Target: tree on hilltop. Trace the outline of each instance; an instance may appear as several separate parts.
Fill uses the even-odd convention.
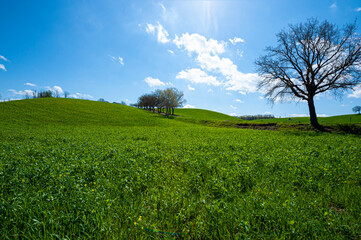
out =
[[[351,89],[361,82],[361,38],[356,32],[356,23],[346,25],[341,29],[327,21],[321,22],[315,19],[310,19],[303,23],[289,25],[289,30],[283,30],[277,34],[278,45],[275,47],[266,47],[267,54],[259,58],[256,62],[261,79],[258,85],[259,89],[264,90],[267,98],[274,102],[283,99],[297,99],[308,103],[311,125],[318,129],[322,129],[317,119],[314,98],[317,94],[330,91],[337,95],[348,89]]]
[[[156,107],[159,113],[163,111],[164,108],[166,115],[174,115],[174,109],[178,107],[180,107],[184,104],[186,100],[182,98],[184,97],[184,96],[183,92],[175,88],[168,88],[164,90],[157,90],[154,92],[150,94],[144,94],[139,97],[138,100],[137,104],[135,104],[135,106],[149,110],[155,111],[155,107]]]
[[[358,114],[360,114],[361,112],[361,106],[356,106],[352,108],[352,111]]]

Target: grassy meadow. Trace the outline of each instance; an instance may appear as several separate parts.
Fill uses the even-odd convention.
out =
[[[117,104],[81,100],[55,99],[33,99],[0,103],[0,239],[327,239],[361,239],[361,139],[358,135],[295,131],[271,131],[216,127],[208,127],[188,121],[181,121],[143,110]],[[177,109],[175,113],[193,120],[244,121],[213,112]]]

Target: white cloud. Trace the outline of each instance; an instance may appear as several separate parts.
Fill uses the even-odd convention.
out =
[[[263,96],[259,96],[259,99],[263,100],[265,98]]]
[[[238,108],[232,105],[230,105],[230,109],[231,108],[235,110]]]
[[[186,33],[179,37],[176,35],[174,40],[173,41],[177,46],[178,48],[185,47],[183,48],[189,52],[187,53],[193,53],[201,54],[206,53],[211,54],[209,53],[216,54],[221,54],[225,52],[225,49],[226,43],[222,41],[219,42],[219,41],[212,39],[207,40],[204,36],[197,34],[192,34]]]
[[[0,64],[0,69],[5,70],[3,71],[7,71],[4,65],[2,64]]]
[[[124,66],[124,61],[122,57],[118,57],[118,60],[120,64]]]
[[[258,73],[243,73],[238,70],[237,65],[235,65],[231,59],[218,56],[224,53],[227,43],[223,41],[219,41],[211,38],[209,39],[199,34],[195,34],[183,33],[180,37],[176,35],[173,42],[178,48],[182,48],[186,50],[189,56],[195,55],[195,59],[203,70],[195,68],[184,70],[178,73],[176,78],[188,80],[194,83],[203,83],[216,86],[222,86],[229,90],[236,91],[242,94],[245,94],[249,92],[256,92],[257,88],[256,86],[259,79]],[[158,26],[147,24],[146,31],[153,34],[158,32],[158,41],[164,43],[169,41],[167,32],[158,21]],[[210,72],[222,75],[223,81],[219,81],[215,76],[210,75],[206,72]],[[230,39],[231,43],[243,42],[243,39],[237,37]],[[243,52],[236,52],[242,57]],[[165,34],[161,34],[163,31]]]
[[[188,88],[188,90],[193,91],[196,89],[194,88],[189,85],[187,86]]]
[[[5,60],[3,61],[7,61],[9,60],[5,57],[1,55],[0,54],[0,59]]]
[[[236,45],[238,43],[244,43],[244,39],[237,37],[232,38],[234,39],[229,39],[230,42],[234,45]]]
[[[210,72],[218,73],[224,76],[226,80],[222,83],[227,89],[244,93],[249,92],[256,92],[257,88],[256,87],[259,78],[258,74],[252,73],[248,73],[246,74],[238,71],[237,66],[228,58],[218,56],[225,52],[226,43],[222,41],[219,41],[212,39],[207,40],[205,37],[198,34],[191,34],[187,33],[178,38],[177,34],[173,41],[179,48],[183,47],[188,53],[190,55],[194,53],[196,54],[196,61],[200,64],[201,68]],[[221,84],[217,85],[220,86]]]
[[[335,8],[333,9],[337,8],[337,6],[336,2],[334,3],[329,7],[331,8]]]
[[[234,100],[239,103],[243,103],[245,102],[239,99]]]
[[[157,38],[158,42],[162,43],[166,43],[170,41],[168,38],[169,36],[168,32],[166,31],[162,25],[158,22],[158,25],[147,24],[146,28],[146,32],[152,34],[157,34]]]
[[[187,104],[182,108],[195,108],[195,106],[188,104]]]
[[[266,114],[271,115],[272,113],[268,111],[267,111],[263,114]]]
[[[94,97],[88,94],[76,93],[74,94],[69,95],[70,98],[81,99],[87,99],[91,98],[91,99]]]
[[[361,11],[361,7],[359,7],[355,9],[355,11],[360,12]]]
[[[221,82],[217,81],[216,77],[212,76],[210,76],[205,72],[200,69],[196,68],[192,68],[192,69],[183,70],[177,74],[176,79],[182,79],[187,80],[193,83],[200,84],[198,83],[208,84],[206,85],[220,86],[221,84]]]
[[[317,114],[317,117],[329,117],[329,115],[325,114]]]
[[[64,92],[62,88],[58,86],[54,86],[53,89],[54,91],[60,93],[58,94],[63,94]]]
[[[361,84],[359,84],[355,86],[353,90],[353,93],[348,95],[349,98],[353,97],[354,98],[361,98]]]
[[[149,33],[154,33],[155,31],[155,26],[151,24],[147,24],[146,27],[146,32]]]
[[[157,78],[147,77],[143,80],[151,87],[161,86],[165,86],[166,84],[158,79]]]
[[[209,94],[210,93],[214,91],[212,89],[208,89]]]
[[[30,86],[34,87],[38,85],[31,83],[25,83],[24,85]]]
[[[168,50],[169,53],[174,54],[174,51],[170,50]]]
[[[9,91],[16,95],[29,96],[34,96],[32,95],[36,93],[32,90],[17,91],[13,89],[9,89],[8,91]]]
[[[55,93],[55,94],[62,95],[64,93],[63,89],[59,86],[53,86],[52,88],[50,87],[46,87],[46,89],[51,91]]]
[[[228,115],[235,117],[239,116],[235,113],[231,113]]]
[[[116,57],[109,55],[108,55],[111,59],[114,63],[115,62],[120,63],[123,67],[124,65],[124,59],[121,57]]]

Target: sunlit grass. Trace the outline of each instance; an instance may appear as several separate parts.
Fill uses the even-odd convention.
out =
[[[41,112],[29,101],[18,102],[16,107],[19,111],[9,109],[7,114],[13,114],[9,121],[2,116],[0,135],[0,238],[37,239],[89,238],[102,239],[166,239],[178,237],[188,239],[270,239],[359,238],[361,233],[361,168],[360,157],[361,141],[358,136],[321,133],[259,131],[235,129],[213,128],[183,123],[148,112],[116,105],[84,101],[53,99],[51,103],[43,99],[43,118],[28,118]],[[57,107],[70,104],[69,111],[57,112]],[[93,120],[86,122],[86,114],[93,115]],[[78,107],[81,115],[71,117]],[[20,110],[30,109],[22,118]]]

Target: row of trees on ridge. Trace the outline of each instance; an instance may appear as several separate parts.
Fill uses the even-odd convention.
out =
[[[151,93],[147,93],[140,96],[136,104],[132,105],[136,107],[141,108],[155,112],[157,110],[159,114],[163,112],[167,115],[174,115],[174,109],[182,106],[186,103],[183,92],[175,88],[169,88],[162,90],[158,89]]]

